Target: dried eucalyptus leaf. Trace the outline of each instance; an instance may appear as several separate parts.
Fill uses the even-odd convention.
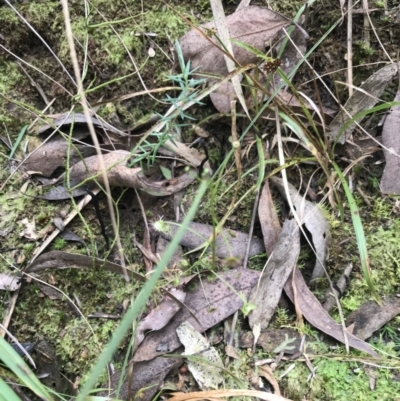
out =
[[[248,241],[248,234],[228,229],[223,229],[216,238],[215,243],[215,252],[217,256],[222,258],[235,257],[239,259],[244,259]],[[191,249],[196,249],[205,244],[213,234],[213,227],[210,225],[192,222],[184,234],[180,244]],[[169,240],[173,238],[179,228],[179,226],[175,223],[166,221],[162,223],[165,227],[165,230],[158,232],[161,236]],[[250,252],[249,255],[252,256],[256,255],[265,251],[263,241],[257,238],[251,238]]]
[[[143,319],[139,322],[136,332],[136,347],[143,341],[146,331],[150,331],[159,330],[165,326],[178,311],[180,309],[180,305],[174,299],[167,297],[154,309]],[[184,291],[177,289],[170,293],[181,302],[184,302],[186,295]]]
[[[314,295],[307,286],[301,273],[297,267],[294,271],[294,279],[293,281],[296,288],[296,298],[299,309],[307,321],[313,326],[319,330],[343,343],[345,342],[343,330],[343,327],[333,319],[332,319]],[[377,357],[379,355],[366,343],[347,331],[348,344],[352,347]],[[290,277],[284,288],[286,293],[292,302],[294,303],[295,299],[294,291],[292,285],[292,276]]]
[[[226,22],[229,32],[231,38],[251,46],[263,52],[267,46],[275,40],[281,28],[289,26],[292,21],[269,9],[256,6],[249,6],[238,11],[226,17]],[[205,72],[222,75],[226,75],[228,73],[226,64],[224,59],[224,55],[219,48],[218,40],[211,36],[208,41],[206,37],[217,28],[215,22],[210,22],[190,31],[182,37],[179,41],[185,60],[191,60],[191,68],[199,68],[198,72]],[[241,66],[255,62],[260,59],[254,54],[236,45],[233,45],[233,52],[235,59]],[[203,36],[199,31],[203,31]]]
[[[400,170],[400,116],[400,106],[394,106],[386,117],[382,132],[382,142],[385,147],[384,150],[384,154],[386,162],[385,168],[381,180],[381,191],[385,194],[400,194],[400,180],[397,178]],[[400,102],[400,89],[398,89],[394,101]]]
[[[348,100],[344,106],[344,110],[341,110],[334,119],[329,126],[328,136],[331,141],[337,141],[343,144],[349,138],[356,127],[356,123],[351,124],[339,138],[340,133],[345,124],[356,115],[361,112],[370,109],[377,103],[379,98],[387,86],[398,72],[400,63],[392,63],[382,68],[371,76],[361,85],[360,90],[356,90],[352,96]]]
[[[277,242],[265,269],[263,271],[260,279],[256,286],[254,287],[250,296],[250,302],[257,307],[249,314],[249,322],[251,329],[258,323],[262,330],[266,329],[275,311],[282,293],[283,288],[297,261],[300,251],[300,236],[296,221],[293,219],[285,221]]]

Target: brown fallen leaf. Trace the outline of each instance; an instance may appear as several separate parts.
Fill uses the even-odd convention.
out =
[[[295,187],[288,183],[289,189],[289,194],[296,211],[300,219],[305,225],[312,236],[312,242],[315,250],[316,260],[312,275],[312,280],[319,278],[324,276],[325,269],[324,268],[328,254],[328,248],[330,240],[330,226],[318,206],[302,197],[296,189]],[[275,176],[270,178],[271,182],[277,187],[282,196],[286,198],[286,194],[283,182],[283,180]]]
[[[383,305],[381,306],[374,301],[368,301],[360,306],[357,310],[353,311],[346,319],[346,326],[354,325],[353,332],[354,335],[363,340],[369,338],[376,331],[395,317],[400,314],[400,298],[394,297],[387,297],[383,299]]]
[[[120,265],[96,258],[78,254],[73,254],[60,251],[52,251],[41,255],[25,268],[26,273],[32,273],[51,268],[63,269],[70,268],[89,268],[104,269],[119,274],[124,275],[124,268]],[[142,282],[147,281],[144,277],[137,273],[127,269],[128,274],[133,278]]]
[[[111,396],[115,397],[120,400],[128,401],[129,396],[141,395],[135,399],[140,399],[140,401],[151,401],[159,389],[168,373],[174,368],[179,367],[183,362],[183,358],[173,358],[159,357],[152,360],[141,362],[134,362],[132,368],[133,372],[130,384],[126,373],[122,381],[122,384],[118,394],[119,385],[121,378],[121,372],[116,372],[111,378],[111,383],[110,388],[111,392]],[[109,397],[109,392],[107,391],[101,391],[98,396]],[[103,384],[102,388],[109,388],[109,382]]]
[[[266,180],[261,194],[258,209],[258,214],[262,230],[264,243],[267,254],[270,256],[278,240],[279,235],[281,230],[279,219],[270,192],[268,180]]]
[[[298,306],[305,319],[313,326],[324,333],[343,343],[345,342],[343,330],[342,326],[330,317],[328,313],[324,310],[321,304],[307,286],[301,273],[297,267],[294,271],[294,285],[296,286],[297,294],[296,298]],[[362,351],[377,357],[380,356],[366,343],[352,334],[348,332],[346,332],[349,345],[354,348]],[[294,293],[292,285],[292,274],[284,288],[286,293],[292,302],[294,302]]]
[[[344,106],[344,109],[339,112],[329,126],[328,136],[331,141],[337,141],[342,144],[349,139],[356,126],[355,122],[351,124],[339,138],[339,135],[341,130],[348,121],[360,112],[370,109],[377,103],[379,98],[387,86],[398,72],[400,63],[392,63],[382,68],[371,76],[361,85],[360,90],[355,90],[354,94],[350,97]]]
[[[249,324],[252,330],[255,324],[259,324],[262,330],[267,328],[279,302],[283,288],[289,276],[296,265],[300,251],[300,236],[296,221],[293,219],[284,221],[283,227],[275,247],[269,259],[265,268],[262,272],[259,281],[252,291],[249,299],[251,303],[255,305],[256,309],[252,310],[249,315]]]
[[[384,154],[386,162],[385,168],[381,180],[380,187],[383,194],[400,194],[400,180],[397,178],[400,170],[400,134],[399,136],[400,128],[400,106],[393,106],[390,112],[387,116],[384,123],[382,133],[382,143],[384,146]],[[394,101],[400,102],[400,88],[399,88],[394,99]]]
[[[129,172],[128,173],[122,168],[122,175],[118,167],[124,167],[131,153],[127,151],[118,150],[102,155],[104,166],[107,171],[107,176],[110,182],[110,185],[117,186],[129,186],[125,184],[131,184],[132,187],[139,187],[137,175],[141,170],[141,168],[130,169],[126,168]],[[70,168],[68,176],[70,180],[69,185],[74,186],[79,184],[84,181],[90,182],[95,179],[100,185],[104,185],[102,174],[101,164],[98,156],[94,155],[78,162]],[[58,181],[64,181],[67,177],[65,173],[59,177]]]
[[[40,174],[48,178],[57,168],[65,165],[67,158],[67,154],[69,151],[69,162],[71,166],[78,162],[84,157],[88,157],[94,155],[96,152],[95,148],[76,143],[72,147],[62,136],[56,136],[41,146],[37,150],[29,148],[30,154],[23,164],[25,171]],[[88,132],[83,132],[79,133],[74,133],[74,136],[71,141],[73,144],[76,139],[81,140],[85,139],[89,134]]]
[[[159,305],[148,314],[145,318],[141,320],[137,327],[136,332],[136,340],[135,345],[138,347],[145,337],[145,332],[148,331],[160,330],[165,326],[178,311],[180,309],[180,305],[173,299],[167,296]],[[179,289],[174,290],[170,293],[181,302],[184,302],[186,296],[185,292]]]
[[[248,235],[240,232],[224,228],[216,238],[215,251],[217,256],[222,258],[235,257],[239,259],[243,259],[245,255],[248,239]],[[205,244],[213,234],[213,227],[209,225],[191,222],[180,243],[180,244],[191,249],[196,249]],[[161,236],[169,240],[173,237],[179,228],[177,223],[165,221],[163,224],[167,229],[158,232]],[[265,250],[262,240],[252,237],[249,256],[253,256],[256,255],[265,251]]]
[[[269,9],[256,6],[248,6],[226,17],[226,23],[230,34],[230,38],[252,46],[261,51],[265,51],[265,45],[273,42],[282,28],[290,25],[292,21]],[[179,41],[185,60],[191,60],[191,65],[192,69],[198,68],[198,72],[204,72],[222,75],[226,75],[228,73],[224,57],[224,53],[220,50],[217,39],[213,38],[213,33],[216,28],[215,22],[210,22],[190,31],[181,37]],[[241,66],[255,62],[260,59],[254,54],[236,45],[233,45],[233,52],[235,59]],[[199,31],[203,31],[203,36]]]
[[[168,180],[153,182],[144,175],[141,168],[129,168],[124,165],[129,158],[130,152],[121,150],[116,150],[103,155],[104,165],[107,171],[107,176],[111,186],[134,188],[142,190],[154,196],[167,196],[180,191],[192,183],[197,176],[197,172],[192,169],[178,177]],[[41,199],[54,200],[68,199],[72,196],[80,196],[86,193],[86,187],[93,188],[96,182],[103,186],[104,184],[99,156],[95,155],[78,162],[70,168],[68,175],[69,179],[69,187],[73,187],[85,182],[85,187],[81,187],[71,191],[63,185],[54,188],[43,196],[37,198]],[[58,178],[58,182],[66,180],[67,174],[65,173]]]
[[[162,330],[149,333],[136,352],[134,360],[138,362],[155,358],[169,352],[173,352],[181,345],[175,329],[183,322],[187,321],[192,324],[197,331],[202,332],[212,327],[232,314],[242,307],[244,303],[243,298],[247,299],[251,289],[255,284],[259,276],[259,272],[249,270],[237,269],[232,269],[226,272],[222,272],[217,276],[211,275],[212,280],[204,278],[198,277],[192,280],[188,286],[185,302],[186,309],[181,308],[168,324]],[[191,314],[195,315],[201,324],[201,326]]]

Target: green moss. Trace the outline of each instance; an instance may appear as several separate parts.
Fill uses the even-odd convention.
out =
[[[338,361],[330,358],[326,359],[318,358],[313,361],[313,367],[316,368],[316,377],[307,383],[307,377],[310,373],[307,367],[303,364],[297,363],[295,369],[288,373],[280,383],[285,389],[285,396],[295,401],[299,401],[303,399],[309,399],[315,401],[348,401],[350,393],[352,401],[394,400],[400,392],[400,383],[395,381],[391,378],[392,374],[390,370],[378,369],[371,372],[376,379],[376,384],[375,389],[371,391],[369,387],[369,377],[366,373],[363,363]],[[284,367],[278,371],[280,374]]]
[[[368,221],[364,221],[364,228],[366,236],[368,254],[374,282],[378,287],[380,294],[389,295],[397,293],[400,289],[399,281],[400,275],[400,250],[398,246],[400,242],[400,221],[392,212],[393,207],[387,199],[381,198],[377,198],[373,203],[373,209],[369,212],[371,216],[372,220]],[[343,299],[342,303],[346,311],[352,311],[358,308],[363,303],[370,299],[370,294],[364,279],[361,275],[357,274],[353,276],[348,293]],[[359,264],[358,257],[355,263]]]

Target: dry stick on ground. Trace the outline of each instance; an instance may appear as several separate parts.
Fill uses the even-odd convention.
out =
[[[366,47],[370,48],[371,45],[370,40],[370,23],[368,14],[369,12],[368,0],[362,0],[362,7],[364,11],[363,22],[363,32],[364,40]]]
[[[353,36],[352,28],[352,24],[353,0],[348,0],[348,4],[347,25],[347,81],[348,85],[349,97],[353,96],[353,73],[352,52],[352,34]]]
[[[150,244],[150,237],[147,218],[146,217],[146,213],[139,193],[136,188],[134,190],[139,204],[142,216],[144,222],[145,228],[143,239],[143,247],[148,250],[151,251]],[[152,270],[152,262],[144,253],[143,258],[144,256],[144,261],[146,268],[146,274],[149,274]]]
[[[129,277],[125,268],[125,263],[123,250],[116,220],[113,202],[111,194],[110,186],[104,161],[100,146],[91,118],[88,104],[82,82],[80,70],[75,47],[71,23],[67,0],[62,0],[64,20],[66,29],[66,34],[68,42],[75,76],[78,86],[77,94],[80,98],[80,102],[82,106],[87,122],[91,137],[95,146],[98,157],[105,189],[111,221],[115,235],[119,255],[124,274],[125,281],[129,281]]]

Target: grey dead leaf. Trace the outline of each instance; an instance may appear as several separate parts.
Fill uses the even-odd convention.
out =
[[[329,316],[315,296],[308,288],[300,271],[296,268],[285,285],[284,290],[293,303],[294,301],[294,293],[292,285],[292,276],[294,273],[294,284],[296,287],[297,292],[296,299],[300,310],[306,320],[314,327],[328,335],[343,343],[345,342],[344,338],[343,327]],[[366,343],[347,331],[347,336],[349,345],[354,348],[374,356],[378,356],[378,354]]]
[[[330,240],[330,226],[323,214],[316,204],[308,201],[299,194],[295,187],[288,183],[289,189],[289,194],[293,204],[300,219],[305,225],[312,236],[312,241],[316,255],[316,261],[312,276],[312,280],[324,276],[324,268],[328,254],[328,248]],[[277,177],[271,177],[270,180],[278,189],[282,196],[286,198],[285,187],[284,189],[283,180]]]
[[[258,214],[262,230],[264,243],[267,254],[270,256],[278,240],[279,235],[281,230],[279,219],[270,193],[269,184],[268,180],[266,180],[261,194],[258,209]]]
[[[176,155],[182,157],[185,161],[189,163],[189,165],[194,167],[198,167],[202,164],[204,157],[198,150],[194,148],[190,148],[185,144],[175,140],[168,140],[163,144],[163,148],[167,150],[160,149],[160,153],[164,154],[171,155],[171,153],[167,153],[172,151],[172,155]],[[211,170],[208,162],[206,162],[205,167]]]
[[[50,251],[52,252],[45,253],[41,255],[33,262],[26,267],[26,272],[31,273],[51,268],[63,269],[70,268],[89,268],[104,269],[114,273],[124,275],[123,266],[96,258],[78,254],[73,254],[60,251]],[[142,282],[147,280],[139,274],[127,269],[128,274],[133,278]]]
[[[140,321],[136,330],[136,341],[135,345],[138,346],[142,342],[145,337],[146,330],[147,331],[159,330],[165,326],[178,311],[180,309],[180,305],[173,299],[167,296],[159,305],[148,314],[145,318]],[[175,289],[174,291],[171,291],[172,295],[176,298],[181,302],[184,302],[186,296],[185,292],[179,289]]]
[[[20,282],[20,278],[10,274],[0,273],[0,290],[11,291],[15,291],[20,288],[21,284]]]
[[[400,194],[400,183],[398,176],[400,169],[400,106],[393,106],[390,112],[386,117],[383,127],[382,136],[382,143],[384,146],[384,154],[386,162],[385,168],[380,183],[382,193],[387,194]],[[396,94],[394,101],[400,102],[400,87]]]
[[[92,156],[96,153],[95,148],[75,143],[74,146],[70,146],[67,140],[60,136],[56,136],[41,146],[36,151],[32,149],[28,150],[33,151],[23,164],[25,171],[33,171],[42,175],[48,177],[59,167],[63,166],[66,163],[68,150],[69,152],[69,161],[71,166],[80,161],[82,157]],[[74,133],[74,137],[70,140],[73,144],[75,139],[82,140],[90,134],[81,132],[83,133]]]
[[[188,359],[188,367],[201,389],[206,390],[210,388],[217,389],[223,378],[220,371],[224,368],[222,361],[215,348],[211,347],[209,343],[188,321],[184,321],[177,327],[176,331],[180,341],[185,348],[185,352],[181,355],[195,356],[200,358],[196,359]]]
[[[268,9],[256,6],[248,6],[226,17],[226,22],[229,32],[230,38],[237,40],[254,47],[263,52],[265,47],[275,40],[281,27],[286,27],[292,24],[290,20]],[[210,22],[190,31],[182,37],[179,41],[185,60],[191,60],[191,69],[199,68],[198,72],[205,72],[222,75],[226,75],[228,73],[223,53],[216,46],[211,43],[218,44],[217,40],[213,37],[208,40],[198,32],[199,28],[206,36],[216,28],[215,22]],[[256,55],[236,45],[233,45],[233,52],[237,61],[240,65],[246,65],[257,61],[258,59]]]
[[[128,400],[130,395],[135,395],[140,394],[140,401],[151,401],[159,389],[168,373],[174,368],[179,367],[183,361],[181,358],[173,358],[159,357],[152,360],[141,362],[134,362],[132,368],[135,373],[132,376],[131,380],[124,376],[121,387],[120,388],[121,373],[120,371],[116,372],[111,378],[111,386],[108,381],[101,386],[103,388],[110,388],[113,394],[119,389],[119,395],[118,399],[124,400]],[[110,395],[109,391],[103,391],[98,394],[108,399]],[[128,375],[125,370],[125,375]],[[130,383],[130,388],[128,387]]]
[[[184,303],[187,308],[181,308],[166,326],[162,330],[149,333],[137,350],[133,360],[138,361],[142,361],[149,360],[162,355],[166,353],[175,351],[181,344],[176,332],[177,327],[184,321],[190,322],[197,331],[202,332],[212,327],[238,310],[243,306],[243,299],[237,295],[241,293],[243,297],[247,299],[251,289],[255,284],[259,276],[259,272],[240,269],[232,269],[218,275],[221,279],[213,275],[208,278],[195,277],[187,287],[186,299]],[[201,324],[202,328],[192,315],[196,316]]]
[[[48,119],[53,119],[52,124],[46,124],[39,126],[37,126],[34,130],[35,133],[40,134],[48,130],[53,130],[55,125],[57,127],[67,126],[73,124],[82,125],[87,126],[87,120],[85,114],[81,113],[65,113],[54,116],[47,116]],[[91,121],[95,128],[109,131],[118,135],[127,135],[126,133],[117,129],[111,125],[104,121],[102,121],[95,117],[91,115]]]
[[[275,311],[282,293],[283,288],[289,276],[296,264],[300,251],[300,236],[296,221],[293,219],[285,221],[277,242],[264,270],[263,270],[259,281],[252,291],[249,299],[256,307],[249,315],[249,322],[251,329],[256,324],[260,324],[261,330],[266,329]]]
[[[372,334],[381,328],[381,327],[400,314],[400,298],[396,297],[384,297],[382,307],[374,301],[368,301],[360,306],[357,310],[353,311],[346,319],[346,326],[354,325],[353,332],[354,335],[363,340],[367,339],[372,336]]]
[[[82,238],[77,235],[71,230],[67,227],[66,227],[60,232],[59,236],[64,239],[68,241],[71,241],[78,242],[85,246],[88,251],[87,243],[86,245],[85,241]]]
[[[380,69],[370,77],[361,85],[360,90],[355,90],[354,94],[348,100],[344,106],[347,113],[343,110],[339,112],[329,126],[328,136],[331,141],[337,141],[342,144],[349,138],[356,127],[356,123],[351,124],[339,138],[339,135],[342,129],[347,122],[356,115],[361,112],[370,109],[378,102],[378,98],[380,97],[387,86],[398,72],[400,63],[392,63]]]
[[[233,230],[227,229],[223,229],[216,238],[215,243],[215,251],[217,256],[222,258],[235,257],[242,260],[244,258],[248,241],[248,234],[243,233]],[[181,245],[192,249],[196,249],[202,246],[213,234],[213,227],[209,225],[191,222],[180,243]],[[175,235],[179,227],[176,223],[165,221],[166,230],[158,233],[163,237],[169,240]],[[250,252],[249,255],[252,256],[256,255],[265,251],[263,241],[257,238],[251,238]]]

